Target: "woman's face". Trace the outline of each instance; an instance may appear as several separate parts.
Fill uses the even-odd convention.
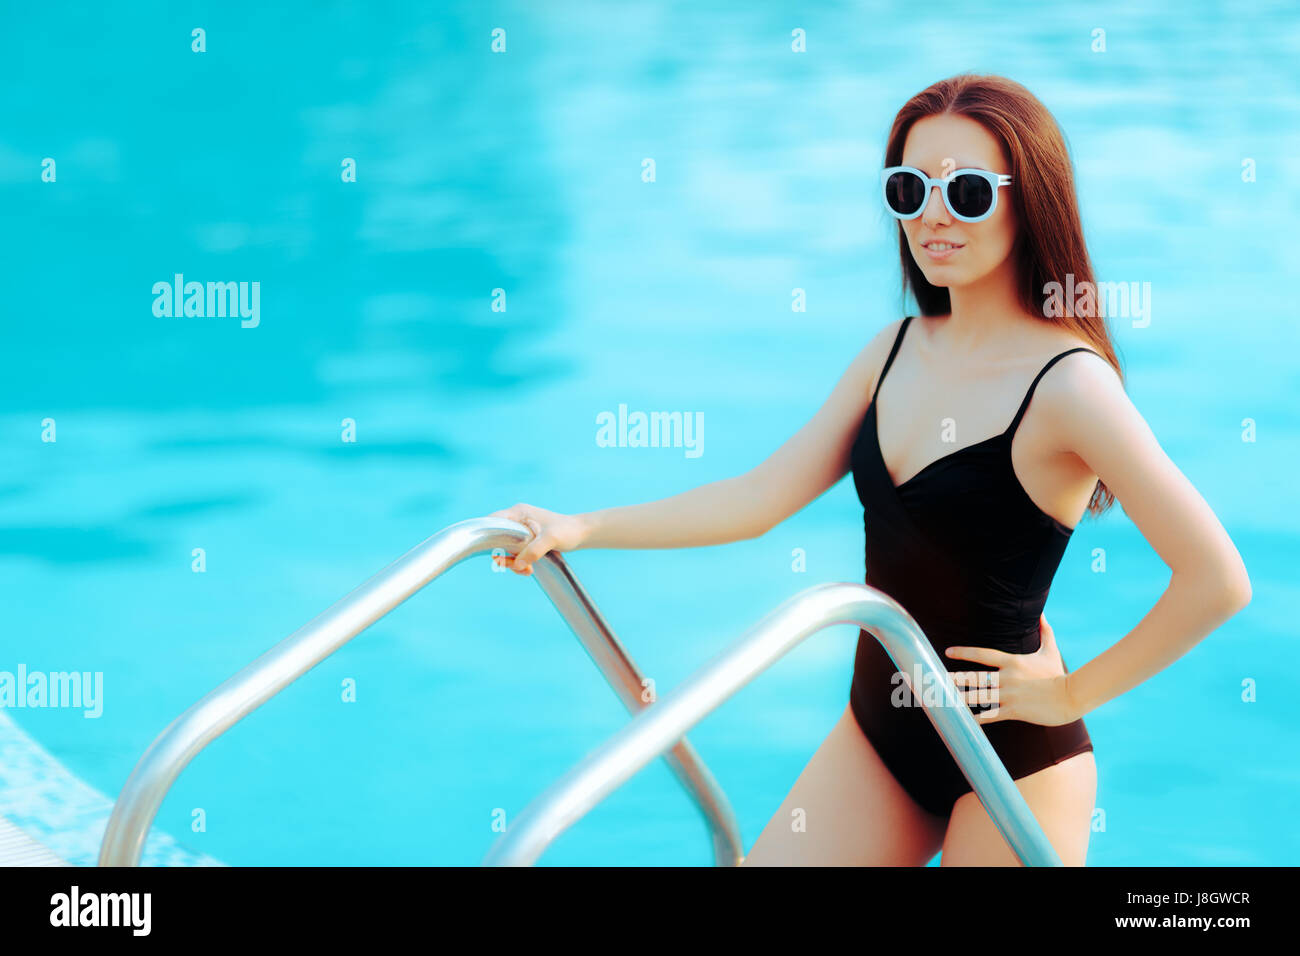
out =
[[[936,187],[932,187],[920,217],[900,222],[914,258],[928,281],[934,286],[951,287],[969,284],[984,278],[1007,262],[1015,239],[1016,223],[1008,191],[1017,185],[1001,186],[993,215],[981,222],[969,223],[953,218]],[[973,167],[1004,175],[1011,172],[998,141],[983,125],[967,117],[953,114],[940,114],[919,119],[910,129],[905,142],[901,163],[921,170],[935,179],[961,167]],[[930,250],[925,246],[941,242],[956,246],[948,251]]]

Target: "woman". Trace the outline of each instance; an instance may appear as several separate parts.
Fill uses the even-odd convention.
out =
[[[916,297],[920,314],[891,323],[860,351],[815,417],[766,460],[748,473],[655,502],[566,516],[523,504],[494,513],[526,524],[534,536],[514,558],[495,559],[523,575],[549,550],[704,546],[757,537],[816,498],[851,471],[865,515],[867,583],[892,596],[912,614],[936,648],[1047,836],[1067,865],[1084,865],[1096,792],[1095,756],[1082,716],[1162,670],[1249,602],[1252,590],[1241,558],[1213,512],[1163,451],[1129,398],[1096,296],[1063,136],[1045,107],[1023,87],[1002,77],[962,75],[937,83],[909,100],[892,124],[881,179],[886,208],[897,219],[905,288]],[[747,864],[923,865],[940,851],[942,865],[1013,865],[1018,863],[921,710],[910,703],[888,657],[874,637],[861,633],[848,705],[748,854]],[[1074,673],[1067,670],[1041,610],[1068,539],[1084,512],[1100,515],[1116,498],[1173,573],[1164,595],[1129,634]]]

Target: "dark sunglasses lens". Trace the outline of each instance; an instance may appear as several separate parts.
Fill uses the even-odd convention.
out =
[[[924,183],[916,174],[909,172],[895,172],[888,177],[885,184],[885,198],[890,208],[899,214],[910,215],[914,213],[920,208],[924,198]]]
[[[948,198],[953,210],[963,217],[978,217],[989,211],[993,201],[993,187],[986,178],[970,174],[962,174],[951,180],[948,186]]]

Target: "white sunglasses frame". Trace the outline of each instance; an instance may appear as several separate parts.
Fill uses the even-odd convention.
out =
[[[883,168],[880,179],[883,199],[887,211],[896,219],[905,221],[915,219],[921,215],[928,204],[930,193],[935,186],[939,186],[942,199],[950,214],[959,221],[970,223],[983,221],[992,216],[998,205],[999,187],[1011,185],[1012,177],[1007,174],[999,174],[986,170],[974,168],[961,168],[955,170],[947,176],[938,178],[930,177],[915,167],[901,165]],[[981,216],[971,217],[960,215],[950,204],[947,188],[949,183],[958,176],[965,174],[975,175],[988,181],[992,187],[992,201],[988,210]],[[890,206],[885,191],[889,177],[898,172],[907,172],[917,175],[925,184],[926,198],[913,214],[901,214]]]

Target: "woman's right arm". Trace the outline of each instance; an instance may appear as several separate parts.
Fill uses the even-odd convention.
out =
[[[824,493],[848,472],[850,453],[876,379],[902,320],[889,324],[857,355],[816,414],[803,427],[760,464],[744,474],[712,482],[663,499],[573,515],[559,514],[521,503],[492,514],[525,523],[535,535],[514,559],[500,557],[496,561],[521,573],[530,573],[532,564],[550,550],[563,552],[587,548],[675,548],[713,545],[758,537]]]

